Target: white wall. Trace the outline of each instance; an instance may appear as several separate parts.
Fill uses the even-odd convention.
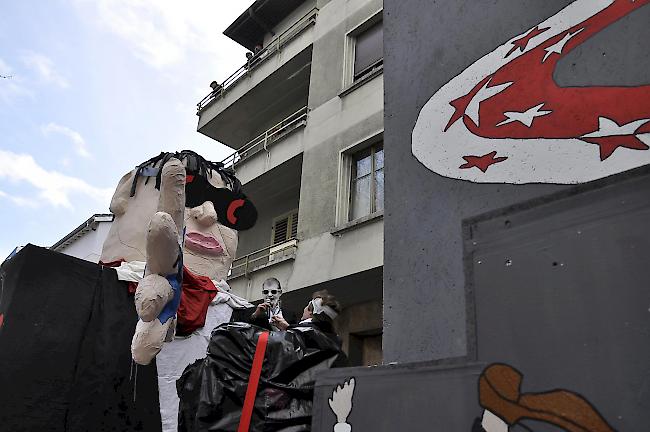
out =
[[[95,230],[91,230],[76,240],[71,244],[58,250],[59,252],[95,263],[99,262],[103,244],[108,234],[112,222],[100,222]]]

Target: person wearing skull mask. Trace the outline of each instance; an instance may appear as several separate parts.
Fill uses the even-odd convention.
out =
[[[232,321],[246,322],[269,330],[284,330],[274,324],[279,320],[293,323],[297,322],[295,314],[289,311],[283,311],[281,305],[282,288],[280,282],[275,278],[267,278],[262,285],[262,292],[263,302],[256,307],[242,310],[234,311]]]

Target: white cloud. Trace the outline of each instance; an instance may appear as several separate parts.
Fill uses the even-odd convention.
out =
[[[47,136],[53,133],[57,133],[63,135],[72,141],[76,148],[77,153],[81,156],[87,158],[91,156],[87,148],[86,142],[80,133],[67,127],[59,125],[52,122],[41,128],[43,134]]]
[[[53,61],[46,56],[38,53],[28,52],[22,56],[22,60],[25,66],[33,70],[43,82],[50,83],[63,88],[69,87],[68,81],[56,71]]]
[[[253,2],[252,0],[232,2],[209,0],[200,0],[188,2],[173,0],[77,0],[78,5],[82,6],[82,10],[87,11],[102,25],[125,40],[136,55],[148,64],[159,69],[182,63],[190,57],[189,53],[198,51],[206,54],[201,57],[202,68],[211,68],[227,59],[231,62],[233,54],[244,63],[243,49],[225,37],[222,32],[229,24]]]
[[[9,200],[15,204],[21,207],[29,207],[34,208],[38,207],[38,202],[32,199],[21,197],[14,196],[6,193],[0,189],[0,198],[4,198]]]
[[[0,101],[8,103],[16,96],[33,96],[32,92],[27,89],[23,84],[21,77],[16,75],[12,67],[0,58],[0,75],[7,77],[7,78],[0,79]]]
[[[70,199],[71,195],[83,195],[107,206],[114,190],[107,188],[99,188],[91,185],[81,179],[65,175],[55,171],[49,171],[37,164],[30,154],[18,154],[8,151],[0,150],[0,178],[5,178],[13,182],[26,182],[38,190],[37,196],[28,198],[32,202],[43,202],[58,207],[73,208]],[[5,197],[11,198],[4,192]]]

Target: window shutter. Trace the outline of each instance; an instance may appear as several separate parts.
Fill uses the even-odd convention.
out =
[[[272,240],[272,245],[280,244],[292,238],[295,238],[297,234],[298,218],[298,210],[296,209],[288,214],[275,219],[273,223]]]
[[[273,229],[273,245],[278,244],[283,242],[287,240],[287,233],[289,225],[289,216],[282,218],[275,221]]]

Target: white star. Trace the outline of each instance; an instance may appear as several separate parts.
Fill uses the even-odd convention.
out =
[[[512,111],[504,112],[504,115],[508,118],[495,126],[499,126],[517,121],[521,123],[530,128],[535,118],[546,115],[552,112],[551,110],[546,111],[540,111],[540,109],[545,103],[541,103],[522,112],[516,112]]]
[[[564,37],[554,44],[546,48],[545,49],[546,53],[543,58],[542,63],[552,54],[555,53],[560,54],[568,41],[573,37],[585,29],[583,27],[575,32],[571,33],[567,32],[567,33]]]
[[[621,125],[613,120],[606,117],[599,117],[599,126],[597,130],[591,133],[581,136],[584,137],[599,137],[610,136],[633,135],[638,128],[644,124],[650,121],[650,118],[640,119]]]
[[[479,127],[479,107],[481,102],[494,96],[504,90],[514,82],[508,82],[490,87],[487,87],[491,81],[491,77],[473,97],[465,110],[465,114],[472,119],[475,124]]]

